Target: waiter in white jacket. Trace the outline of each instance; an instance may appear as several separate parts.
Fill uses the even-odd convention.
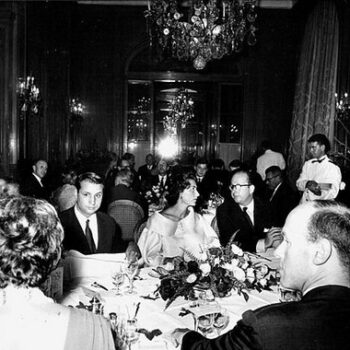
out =
[[[341,180],[341,173],[340,168],[329,159],[327,155],[330,149],[330,143],[327,137],[322,134],[315,134],[308,139],[309,149],[313,158],[305,162],[303,166],[302,171],[296,183],[298,190],[303,192],[303,195],[301,199],[301,203],[304,202],[318,199],[322,200],[331,199],[335,199],[337,196],[339,191]]]

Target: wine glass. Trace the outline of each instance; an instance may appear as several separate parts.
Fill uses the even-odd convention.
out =
[[[129,294],[133,294],[134,293],[133,289],[133,285],[134,277],[137,275],[138,271],[138,265],[137,261],[126,261],[124,265],[124,272],[127,276],[129,280],[129,287],[128,292]]]
[[[137,321],[136,317],[131,319],[127,319],[124,325],[123,334],[123,339],[125,346],[126,344],[126,349],[130,350],[132,344],[137,342],[139,338],[139,334],[137,331]]]
[[[229,322],[229,316],[227,310],[228,309],[223,308],[222,307],[218,313],[214,315],[214,321],[213,325],[217,332],[218,336],[220,335],[222,330],[227,327],[227,326]]]
[[[112,272],[112,281],[113,285],[116,287],[116,295],[121,295],[120,289],[120,285],[124,282],[124,273],[120,265],[118,265],[118,268]]]
[[[197,329],[205,336],[206,336],[213,331],[214,318],[214,314],[206,314],[208,315],[203,315],[198,317],[197,322]]]

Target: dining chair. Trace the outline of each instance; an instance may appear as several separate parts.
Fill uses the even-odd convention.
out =
[[[133,201],[129,200],[116,200],[109,204],[107,212],[116,222],[119,226],[121,230],[122,238],[125,241],[130,241],[134,240],[134,231],[137,226],[144,220],[145,216],[144,212],[141,206],[137,203]]]
[[[145,220],[141,222],[140,221],[139,225],[136,226],[134,230],[134,242],[137,243],[140,237],[142,232],[146,226],[147,224],[147,220]]]

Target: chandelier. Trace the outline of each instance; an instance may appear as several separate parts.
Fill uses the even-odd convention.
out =
[[[17,87],[16,91],[18,96],[20,115],[21,119],[23,119],[25,114],[28,113],[31,115],[37,115],[39,112],[39,108],[41,101],[41,97],[39,89],[34,83],[35,79],[33,76],[27,76],[27,79],[21,78],[18,79]]]
[[[337,93],[335,95],[336,109],[337,116],[340,120],[349,122],[350,120],[350,105],[349,96],[347,92],[344,93],[339,96]]]
[[[188,121],[194,117],[194,102],[190,94],[191,92],[195,92],[194,90],[190,90],[183,88],[179,88],[176,92],[175,96],[169,103],[169,114],[163,118],[163,122],[164,128],[168,133],[170,135],[177,135],[179,127],[182,129],[186,127]]]
[[[85,109],[86,109],[85,105],[78,101],[80,100],[76,98],[74,98],[70,100],[69,105],[71,117],[72,121],[82,121],[84,117]]]
[[[205,68],[207,62],[216,59],[220,59],[225,55],[241,51],[245,38],[249,45],[254,45],[256,41],[254,23],[257,17],[255,7],[256,0],[152,0],[148,2],[148,8],[145,12],[151,44],[154,38],[164,52],[180,60],[191,60],[195,69],[200,70]]]
[[[151,110],[151,99],[144,96],[137,100],[137,105],[128,112],[128,140],[147,141],[149,138],[149,122]]]

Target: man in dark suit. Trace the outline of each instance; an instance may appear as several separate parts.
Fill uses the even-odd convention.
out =
[[[253,195],[255,188],[251,181],[251,176],[249,172],[238,168],[232,175],[230,188],[231,192],[231,197],[226,199],[222,205],[217,208],[217,222],[220,235],[220,241],[222,245],[226,245],[230,240],[233,234],[237,232],[234,239],[240,245],[242,249],[252,252],[259,251],[264,251],[268,248],[273,247],[281,238],[279,229],[272,227],[272,218],[271,209],[269,205]]]
[[[151,176],[146,183],[145,188],[145,190],[151,190],[153,186],[157,186],[160,188],[160,192],[162,193],[166,190],[168,190],[170,185],[171,185],[171,176],[169,172],[169,166],[166,160],[164,159],[159,160],[159,161],[157,165],[156,174]]]
[[[302,299],[296,302],[274,304],[260,308],[254,311],[248,311],[243,314],[242,318],[231,331],[215,339],[209,340],[195,332],[187,332],[183,330],[174,330],[173,335],[174,341],[178,343],[182,341],[182,350],[225,350],[232,349],[304,350],[308,349],[329,350],[348,349],[350,342],[350,261],[349,257],[350,245],[349,235],[350,229],[350,210],[344,206],[338,204],[333,201],[311,201],[297,207],[290,213],[283,228],[284,240],[276,250],[276,255],[281,258],[280,267],[280,282],[283,287],[301,291]]]
[[[288,214],[289,214],[292,209],[296,207],[299,201],[298,194],[290,187],[288,183],[283,177],[282,170],[277,166],[270,166],[266,171],[266,175],[265,179],[266,185],[269,191],[269,201],[271,205],[272,211],[273,224],[276,226],[282,227]]]
[[[33,162],[32,168],[33,172],[23,183],[20,189],[21,194],[35,198],[49,200],[49,192],[44,183],[43,184],[43,179],[47,172],[48,166],[46,160],[37,160]]]
[[[101,205],[103,194],[103,187],[102,178],[95,173],[89,172],[80,175],[77,182],[78,198],[75,206],[59,214],[60,219],[65,232],[65,237],[63,241],[63,245],[66,250],[74,249],[84,254],[105,253],[113,253],[125,251],[125,244],[120,237],[120,232],[114,220],[106,214],[98,211]],[[133,244],[128,247],[128,255],[138,252],[137,244]]]
[[[156,166],[153,155],[151,154],[147,154],[145,160],[145,164],[139,167],[138,172],[138,176],[141,183],[141,189],[143,184],[148,181],[149,178],[153,175],[152,172],[153,171],[156,169]]]
[[[129,200],[134,202],[141,206],[144,212],[144,218],[148,218],[148,204],[146,200],[138,193],[132,189],[130,187],[133,181],[133,173],[128,169],[122,169],[117,173],[115,182],[115,186],[111,188],[109,193],[107,195],[107,206],[116,200]]]

